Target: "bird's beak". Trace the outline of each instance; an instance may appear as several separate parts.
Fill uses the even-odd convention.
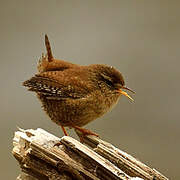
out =
[[[130,99],[130,100],[134,101],[132,97],[129,96],[126,92],[121,90],[121,89],[125,89],[130,91],[134,93],[136,93],[134,91],[126,87],[120,87],[122,88],[117,90],[120,94],[124,95]]]

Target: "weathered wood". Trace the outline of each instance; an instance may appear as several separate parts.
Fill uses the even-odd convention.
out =
[[[116,148],[110,144],[96,137],[92,136],[84,137],[84,143],[88,144],[90,147],[84,145],[78,141],[69,136],[64,136],[60,139],[49,133],[41,129],[33,130],[32,129],[26,130],[19,129],[15,134],[13,141],[14,148],[12,152],[14,156],[18,161],[21,167],[23,173],[16,179],[20,180],[37,179],[47,180],[45,179],[56,180],[60,179],[67,180],[71,180],[75,179],[80,180],[120,180],[118,179],[126,180],[135,179],[131,177],[140,177],[144,179],[168,180],[162,175],[158,172],[150,168],[129,155]],[[58,146],[54,146],[58,143]]]
[[[87,136],[83,137],[83,142],[94,149],[94,151],[101,155],[102,156],[107,159],[114,164],[123,171],[130,176],[135,177],[140,177],[144,179],[163,180],[168,180],[168,178],[163,175],[155,169],[154,168],[152,169],[143,163],[132,156],[121,150],[115,147],[111,144],[106,142],[95,136]],[[76,130],[77,135],[81,138],[82,138],[82,135],[80,131]]]

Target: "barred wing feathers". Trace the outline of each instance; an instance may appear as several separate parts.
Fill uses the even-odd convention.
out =
[[[58,80],[51,78],[43,76],[45,75],[38,74],[40,75],[36,75],[30,79],[24,82],[23,85],[28,88],[29,91],[34,91],[41,94],[45,95],[47,98],[56,99],[71,98],[76,99],[85,97],[88,94],[86,86],[79,86],[79,84],[76,85],[76,82],[72,80],[73,81],[67,81],[67,82],[62,79],[58,79]],[[48,73],[47,71],[46,75]],[[65,82],[67,83],[64,83]]]

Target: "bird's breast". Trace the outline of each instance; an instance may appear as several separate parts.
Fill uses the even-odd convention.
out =
[[[38,94],[38,96],[42,103],[44,109],[50,117],[52,121],[53,121],[58,124],[60,124],[64,126],[73,126],[71,125],[83,126],[92,121],[100,117],[112,109],[113,106],[117,103],[120,96],[117,94],[105,95],[98,91],[92,94],[94,95],[90,95],[84,98],[74,99],[57,100],[49,99],[40,94]]]
[[[99,117],[101,116],[112,109],[117,103],[120,97],[120,94],[116,93],[112,94],[113,93],[109,94],[98,94],[95,99],[94,102],[95,109],[94,109],[96,113],[97,113]]]

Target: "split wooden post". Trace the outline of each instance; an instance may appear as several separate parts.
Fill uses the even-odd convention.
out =
[[[42,129],[33,130],[33,129],[24,130],[20,128],[15,134],[13,141],[14,148],[12,152],[14,156],[18,161],[23,172],[17,177],[17,180],[37,180],[35,179],[44,180],[77,180],[136,180],[143,180],[141,179],[150,180],[169,180],[156,170],[149,167],[133,157],[110,144],[104,141],[97,137],[93,136],[87,136],[83,138],[84,144],[81,143],[73,138],[69,136],[63,136],[61,139],[49,133]],[[80,132],[76,133],[81,136]]]

